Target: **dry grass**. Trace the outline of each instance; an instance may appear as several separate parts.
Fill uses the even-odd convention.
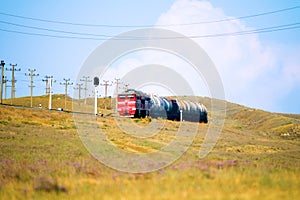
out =
[[[105,166],[93,158],[84,147],[78,136],[72,115],[66,113],[46,110],[31,110],[23,108],[0,107],[0,199],[164,199],[296,199],[300,198],[300,160],[299,119],[286,115],[270,113],[233,104],[229,104],[229,110],[221,136],[212,152],[205,159],[199,159],[198,154],[205,136],[208,125],[199,124],[196,138],[186,153],[178,160],[168,167],[155,172],[144,174],[129,174],[115,171]],[[181,123],[170,121],[165,122],[159,133],[149,138],[141,140],[129,135],[117,126],[116,120],[112,116],[97,117],[99,126],[103,129],[112,143],[118,147],[130,152],[146,153],[156,151],[171,141],[179,127]],[[120,118],[122,124],[141,128],[146,127],[150,123],[150,119],[136,119]],[[108,113],[110,112],[100,107],[105,105],[100,104],[99,110]],[[21,99],[19,104],[24,104]]]

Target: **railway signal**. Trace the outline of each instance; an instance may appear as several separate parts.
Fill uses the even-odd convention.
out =
[[[99,78],[98,77],[94,77],[94,85],[96,88],[99,84]]]
[[[99,78],[98,77],[94,77],[94,96],[95,100],[94,107],[94,114],[97,115],[97,99],[98,101],[97,96],[97,89],[96,89],[98,85],[99,87]]]
[[[4,80],[5,82],[4,68],[5,64],[4,60],[1,60],[1,72],[2,70],[1,77],[1,84],[0,91],[1,89],[0,94],[0,102],[2,105],[3,101],[3,84],[5,83]]]

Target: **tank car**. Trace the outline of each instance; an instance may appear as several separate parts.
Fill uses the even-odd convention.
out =
[[[202,104],[184,100],[180,100],[172,98],[159,97],[159,96],[152,95],[151,97],[153,105],[152,106],[150,110],[150,116],[155,118],[159,117],[177,121],[184,120],[182,121],[202,122],[206,123],[208,122],[207,115],[207,111],[206,107]]]

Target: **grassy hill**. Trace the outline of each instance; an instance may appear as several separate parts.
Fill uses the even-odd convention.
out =
[[[52,96],[52,109],[56,110],[54,109],[62,108],[67,111],[72,111],[72,103],[73,99],[71,97],[67,96],[66,101],[66,107],[65,104],[65,95],[61,94],[55,94],[53,95]],[[27,107],[30,107],[31,104],[31,100],[30,96],[26,97],[17,98],[13,99],[13,101],[10,99],[4,100],[3,104],[11,105]],[[41,96],[34,96],[33,99],[33,108],[38,108],[40,103],[41,104],[43,109],[44,107],[46,110],[49,106],[49,95],[45,95]],[[111,109],[111,107],[112,99],[108,98],[99,98],[98,101],[98,108],[101,109],[108,108],[106,109]],[[92,98],[87,98],[87,103],[93,105],[94,105],[94,99]],[[84,99],[81,99],[82,102],[84,102]]]
[[[59,108],[64,108],[67,110],[72,110],[72,99],[69,97],[67,97],[67,107],[65,108],[65,101],[65,95],[59,94],[56,94],[52,95],[52,108],[56,109]],[[31,99],[29,95],[28,97],[24,97],[18,98],[13,99],[13,101],[10,99],[4,100],[4,104],[22,106],[26,107],[30,107],[31,103]],[[44,95],[42,96],[33,96],[33,106],[34,108],[38,108],[39,106],[39,104],[41,104],[43,108],[48,108],[49,102],[49,97],[48,95]]]
[[[102,164],[90,155],[79,138],[72,114],[44,109],[31,109],[21,106],[30,106],[30,97],[14,99],[15,104],[21,107],[0,106],[0,199],[200,199],[298,199],[300,195],[300,148],[300,120],[298,115],[280,114],[254,109],[231,103],[227,103],[228,110],[224,127],[217,144],[211,153],[203,159],[199,159],[198,154],[209,124],[197,124],[198,128],[196,137],[186,153],[178,160],[168,167],[155,172],[143,174],[132,174],[119,172],[111,169]],[[175,136],[176,132],[180,126],[180,122],[166,121],[159,134],[142,140],[128,135],[118,127],[114,118],[109,115],[102,117],[97,117],[97,122],[104,131],[111,143],[125,151],[139,153],[147,153],[155,151],[168,144]],[[146,126],[150,123],[150,119],[122,119],[122,123],[141,127]],[[109,114],[111,105],[112,99],[98,99],[99,111]],[[53,95],[53,108],[64,107],[64,95]],[[34,105],[41,103],[45,108],[48,103],[48,96],[34,97]],[[209,108],[209,98],[198,98]],[[68,97],[67,110],[71,110],[72,101]],[[182,122],[188,125],[195,125],[190,122]]]

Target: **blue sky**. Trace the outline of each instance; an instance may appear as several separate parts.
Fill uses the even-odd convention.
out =
[[[300,53],[300,28],[296,29],[260,34],[222,38],[196,39],[195,41],[204,48],[214,61],[224,83],[226,100],[252,107],[277,112],[300,113],[300,63],[299,59]],[[144,25],[189,23],[244,16],[282,9],[300,5],[298,1],[279,1],[263,0],[241,1],[235,0],[191,1],[187,0],[143,1],[134,0],[126,1],[39,1],[36,0],[15,1],[1,0],[2,13],[34,18],[88,24],[125,25]],[[34,95],[41,95],[45,93],[45,83],[41,81],[45,75],[51,75],[55,77],[54,93],[64,93],[64,87],[58,84],[65,78],[70,78],[74,82],[82,65],[91,52],[104,41],[92,40],[66,39],[27,35],[0,31],[0,59],[5,61],[8,68],[10,63],[16,63],[23,71],[15,73],[17,81],[16,88],[16,96],[29,96],[29,78],[24,76],[28,69],[36,69],[40,76],[35,78]],[[234,24],[229,22],[204,26],[174,27],[174,31],[187,35],[215,34],[223,30],[236,31],[268,27],[300,22],[300,8],[288,11],[246,19],[240,19]],[[5,22],[0,24],[0,29],[52,35],[71,35],[49,32],[10,25],[6,22],[31,26],[74,32],[81,32],[97,34],[115,35],[135,28],[129,27],[114,28],[108,27],[88,27],[57,24],[18,18],[0,14],[0,21]],[[6,71],[6,75],[10,80],[11,73]]]

